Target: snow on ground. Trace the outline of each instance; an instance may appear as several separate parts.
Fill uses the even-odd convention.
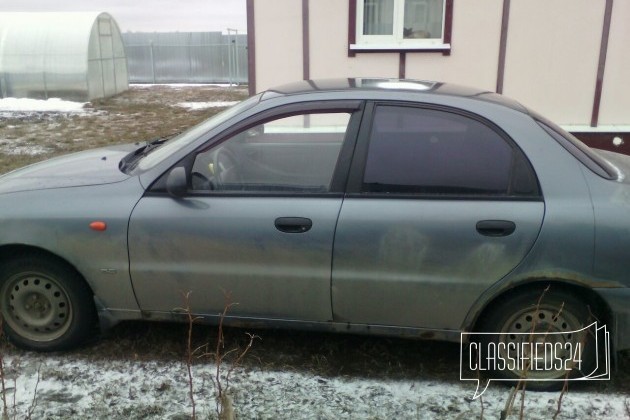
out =
[[[33,418],[181,419],[190,418],[191,410],[186,367],[183,362],[116,360],[87,360],[70,356],[26,354],[20,358],[13,356],[5,357],[8,414],[17,414],[17,418],[26,418],[30,410]],[[424,419],[481,418],[480,400],[471,400],[474,390],[472,383],[442,382],[431,380],[374,380],[351,377],[326,378],[302,372],[288,371],[266,371],[259,369],[237,369],[231,374],[230,391],[237,419]],[[619,394],[602,394],[577,390],[565,394],[559,419],[601,418],[620,419],[628,417],[628,396]],[[212,379],[216,366],[199,362],[193,366],[195,396],[198,418],[214,418],[214,388]],[[528,392],[525,396],[525,419],[549,419],[556,413],[559,392]],[[483,396],[485,419],[499,419],[510,391],[504,386],[492,384]],[[520,398],[516,397],[516,408],[510,418],[519,418]]]
[[[55,113],[86,114],[90,113],[90,109],[85,109],[86,102],[78,102],[68,101],[57,98],[51,98],[46,100],[42,100],[26,98],[0,98],[0,117],[12,117],[16,114],[33,113]],[[201,110],[211,108],[232,106],[239,101],[210,101],[208,102],[181,102],[175,105],[192,110]],[[176,89],[180,88],[201,87],[205,86],[218,87],[229,87],[237,85],[223,84],[165,84],[149,85],[135,84],[130,86],[133,88],[149,89],[159,86],[168,87]]]
[[[181,102],[176,104],[176,106],[186,108],[192,110],[199,110],[218,107],[226,107],[234,105],[239,101],[215,101],[213,102]]]
[[[161,86],[175,88],[198,87],[210,86],[213,87],[232,87],[239,86],[235,84],[223,83],[209,83],[211,84],[197,83],[192,84],[190,83],[170,83],[168,84],[130,84],[129,86],[132,88],[145,88],[149,89],[157,86]]]
[[[0,101],[0,112],[5,112],[9,111],[16,112],[51,112],[74,113],[84,113],[85,111],[84,106],[86,103],[68,101],[57,98],[51,98],[47,100],[42,100],[26,98],[2,98]]]
[[[27,145],[13,144],[2,141],[0,141],[0,150],[4,153],[8,155],[26,155],[35,156],[44,154],[49,152],[49,148],[41,145]]]

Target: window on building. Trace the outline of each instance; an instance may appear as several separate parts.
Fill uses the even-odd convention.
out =
[[[434,49],[443,50],[449,47],[445,34],[447,16],[451,16],[447,12],[448,0],[351,0],[356,2],[356,16],[350,17],[355,19],[356,34],[355,41],[350,47],[355,50],[368,49]]]

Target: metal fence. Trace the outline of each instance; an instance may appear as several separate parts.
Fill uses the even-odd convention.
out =
[[[124,33],[123,35],[128,63],[129,83],[224,83],[239,84],[248,82],[247,37],[230,29],[226,35],[219,32],[185,32],[163,33]]]

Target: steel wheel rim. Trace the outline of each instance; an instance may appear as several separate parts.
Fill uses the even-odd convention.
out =
[[[70,327],[73,315],[70,301],[63,287],[53,278],[41,273],[30,272],[17,274],[8,279],[2,289],[2,297],[3,301],[2,312],[5,322],[20,336],[30,340],[43,342],[54,340],[64,335]]]
[[[561,343],[561,351],[555,352],[553,356],[571,359],[571,354],[565,348],[565,343],[571,343],[570,348],[575,349],[578,343],[584,344],[584,332],[575,332],[582,328],[580,322],[572,313],[554,306],[542,306],[526,308],[516,313],[507,319],[501,332],[501,342],[519,344],[532,342]],[[567,374],[566,370],[514,370],[514,374],[521,378],[534,379],[563,379]],[[542,333],[558,333],[545,335],[538,334],[531,336],[529,332]],[[543,363],[548,363],[550,359],[544,359]]]

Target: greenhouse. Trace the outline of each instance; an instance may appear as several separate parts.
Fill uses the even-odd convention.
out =
[[[110,96],[128,89],[128,75],[125,51],[119,28],[112,16],[106,13],[90,12],[72,12],[70,13],[0,13],[0,96],[5,97],[22,97],[46,99],[54,97],[73,100],[86,101]]]

